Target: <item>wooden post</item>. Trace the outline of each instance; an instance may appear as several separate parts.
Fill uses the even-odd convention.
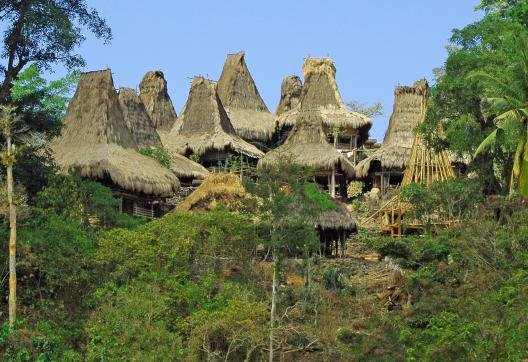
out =
[[[331,183],[331,190],[330,194],[332,198],[335,198],[335,166],[334,164],[332,168]]]

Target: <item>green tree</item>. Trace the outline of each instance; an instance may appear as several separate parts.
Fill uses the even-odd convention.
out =
[[[485,88],[484,92],[487,105],[496,128],[483,140],[475,152],[475,155],[485,152],[493,145],[498,146],[506,143],[506,133],[511,130],[518,134],[518,141],[513,159],[513,166],[510,184],[510,195],[513,191],[514,181],[518,179],[519,191],[524,197],[528,197],[528,147],[527,143],[528,103],[528,33],[522,32],[516,35],[517,52],[514,61],[507,71],[494,72],[494,74],[482,71],[478,71],[470,74],[470,78],[480,79]]]
[[[0,104],[5,104],[10,95],[13,83],[25,66],[34,63],[40,68],[50,69],[53,64],[62,64],[71,69],[85,65],[81,55],[75,54],[75,49],[86,39],[82,33],[83,28],[89,29],[97,38],[103,39],[106,43],[112,39],[111,31],[104,20],[95,9],[89,8],[84,0],[6,0],[0,3],[0,20],[5,30],[3,40],[4,44],[2,56],[6,59],[6,65],[1,67],[0,71],[5,75],[0,86]]]
[[[288,254],[295,253],[299,254],[304,253],[307,258],[318,245],[318,238],[314,227],[315,221],[322,211],[331,207],[327,196],[318,192],[317,188],[309,179],[309,173],[296,165],[281,161],[276,167],[261,170],[258,174],[258,181],[247,185],[248,191],[258,197],[260,201],[254,206],[258,213],[259,220],[266,233],[265,239],[266,245],[271,252],[273,263],[273,270],[270,321],[269,348],[269,361],[273,361],[274,353],[274,328],[276,328],[277,296],[278,278],[281,258]]]

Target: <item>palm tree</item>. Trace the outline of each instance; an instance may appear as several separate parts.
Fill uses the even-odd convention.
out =
[[[495,128],[481,143],[475,152],[475,156],[489,150],[492,145],[500,145],[504,143],[506,130],[518,129],[520,135],[513,161],[513,168],[510,183],[510,195],[513,191],[514,184],[517,180],[519,193],[524,197],[528,199],[528,80],[528,33],[516,34],[517,54],[509,72],[505,72],[502,68],[498,76],[482,71],[477,71],[470,74],[469,78],[480,80],[483,85],[488,96],[485,100],[491,112],[496,115],[493,119]]]

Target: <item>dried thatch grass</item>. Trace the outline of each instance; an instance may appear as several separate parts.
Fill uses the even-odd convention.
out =
[[[250,198],[250,194],[246,192],[239,177],[233,174],[210,174],[195,191],[179,204],[175,208],[174,212],[189,211],[209,211],[220,205],[224,206],[231,211],[240,211],[243,206],[243,201]]]
[[[372,121],[367,116],[348,110],[343,101],[338,89],[335,76],[336,70],[333,61],[329,58],[307,58],[303,64],[304,81],[299,104],[296,108],[282,114],[278,119],[279,127],[294,125],[300,116],[300,112],[307,110],[317,110],[321,116],[325,127],[330,128],[336,126],[346,129],[359,129],[360,141],[368,138],[368,131],[372,125]]]
[[[329,210],[322,213],[316,223],[316,227],[320,228],[324,230],[336,230],[357,231],[357,223],[348,209],[345,204],[336,200],[332,200],[335,204],[333,208]]]
[[[168,195],[174,192],[179,186],[179,181],[175,175],[156,161],[137,152],[138,148],[131,133],[127,127],[120,106],[118,96],[115,90],[111,72],[107,70],[81,74],[76,92],[70,103],[64,119],[64,125],[60,136],[53,140],[50,145],[58,164],[63,171],[79,170],[82,177],[102,179],[109,177],[113,183],[129,191],[158,195]]]
[[[152,122],[145,109],[144,105],[134,89],[128,88],[121,88],[119,91],[119,101],[126,125],[132,134],[134,140],[140,148],[154,146],[161,144],[161,140]]]
[[[167,89],[167,84],[162,71],[150,71],[145,74],[140,84],[140,97],[144,104],[147,112],[157,130],[168,133],[175,123],[177,118],[176,112],[175,111]]]
[[[251,158],[261,158],[264,154],[254,146],[241,139],[236,133],[224,108],[216,92],[216,85],[213,81],[200,77],[194,77],[188,99],[180,115],[178,122],[166,138],[166,146],[177,153],[184,154],[190,151],[200,156],[209,151],[217,151],[230,150],[247,156]]]
[[[278,116],[297,107],[299,103],[302,90],[302,84],[301,79],[297,76],[288,76],[283,79],[281,86],[281,97],[278,105],[275,112],[275,115]]]
[[[276,123],[275,118],[269,111],[260,95],[252,77],[245,62],[245,52],[241,52],[234,54],[229,54],[225,63],[218,83],[217,90],[218,94],[235,130],[239,136],[248,141],[259,141],[266,142],[270,140],[276,128]]]
[[[381,148],[368,158],[359,162],[356,168],[356,177],[363,178],[367,176],[373,162],[379,162],[382,168],[386,169],[403,171],[408,163],[413,143],[414,137],[413,129],[422,121],[426,105],[428,89],[428,85],[426,80],[422,80],[415,82],[414,86],[396,86],[394,94],[394,103],[393,110],[385,136]]]
[[[170,154],[171,158],[171,171],[175,173],[178,177],[183,178],[200,179],[204,179],[209,176],[209,172],[206,168],[182,155],[173,152]]]
[[[354,167],[345,156],[328,143],[324,131],[320,112],[316,111],[303,111],[284,144],[266,154],[258,163],[258,167],[272,167],[280,162],[288,162],[305,167],[327,172],[331,172],[333,168],[340,169],[349,177],[354,177]]]

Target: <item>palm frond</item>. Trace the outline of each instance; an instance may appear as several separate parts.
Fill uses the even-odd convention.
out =
[[[487,152],[491,147],[497,143],[500,136],[503,132],[503,130],[499,128],[497,128],[486,137],[480,144],[476,150],[474,154],[474,157],[476,157],[480,154]]]

